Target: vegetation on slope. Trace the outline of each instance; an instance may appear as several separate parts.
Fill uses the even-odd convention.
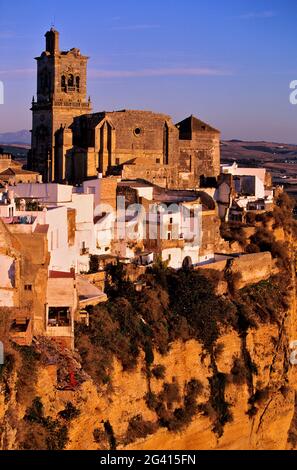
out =
[[[92,309],[89,328],[82,324],[76,324],[76,347],[79,352],[83,369],[99,385],[108,384],[107,391],[112,392],[113,357],[122,363],[124,370],[134,370],[140,354],[144,352],[145,362],[144,373],[147,379],[149,393],[145,397],[148,408],[155,412],[155,422],[146,421],[141,415],[134,416],[128,424],[125,443],[150,435],[160,427],[176,432],[185,428],[198,413],[209,416],[212,421],[214,431],[218,437],[223,434],[225,424],[232,421],[231,407],[225,397],[225,389],[229,382],[239,385],[247,383],[250,394],[250,407],[249,414],[252,418],[257,411],[259,403],[267,398],[267,390],[253,388],[253,375],[257,373],[246,346],[246,338],[250,328],[257,328],[262,324],[275,324],[281,327],[289,306],[288,296],[291,283],[291,253],[289,243],[277,241],[271,229],[271,221],[274,229],[280,227],[285,231],[287,241],[295,234],[295,224],[292,218],[292,211],[285,196],[281,196],[272,214],[264,214],[255,223],[256,229],[254,235],[242,242],[248,252],[270,250],[278,263],[280,273],[267,280],[240,290],[231,289],[224,295],[218,295],[218,284],[224,276],[230,287],[233,283],[229,273],[220,274],[190,270],[172,271],[160,262],[143,277],[146,287],[142,292],[136,292],[133,284],[126,279],[123,264],[109,266],[107,292],[109,301]],[[0,371],[0,379],[8,400],[11,395],[9,375],[13,369],[18,369],[18,386],[19,400],[25,405],[27,410],[22,423],[18,425],[19,442],[22,448],[51,449],[62,449],[68,444],[68,423],[80,413],[70,402],[54,419],[45,414],[41,398],[37,397],[35,392],[36,372],[39,364],[44,359],[35,348],[18,348],[7,344],[7,356],[5,365]],[[176,382],[165,383],[166,371],[163,366],[155,363],[154,351],[166,356],[175,340],[187,342],[190,338],[200,342],[211,361],[212,375],[209,379],[210,396],[207,402],[198,404],[198,398],[202,396],[203,386],[195,378],[183,385]],[[235,357],[230,376],[218,371],[217,361],[221,353],[216,343],[222,332],[228,329],[237,331],[242,341],[242,357]],[[117,444],[114,431],[107,420],[103,429],[94,429],[95,442],[105,442],[106,448],[115,448]],[[162,382],[160,394],[153,394],[150,389],[150,382],[153,377]],[[69,368],[67,358],[65,365],[66,373]],[[4,323],[2,330],[6,332]]]

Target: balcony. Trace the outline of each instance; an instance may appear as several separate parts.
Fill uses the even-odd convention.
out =
[[[31,345],[33,337],[32,324],[32,323],[31,319],[25,318],[18,318],[13,321],[13,322],[10,329],[9,335],[11,340],[20,346],[27,346]]]
[[[66,337],[71,336],[72,332],[72,321],[70,309],[67,307],[49,307],[48,315],[48,319],[46,331],[46,335],[53,337]]]

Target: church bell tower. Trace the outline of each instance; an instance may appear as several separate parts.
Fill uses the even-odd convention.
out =
[[[37,98],[33,97],[31,110],[33,115],[31,149],[28,159],[28,167],[42,174],[44,182],[63,181],[65,173],[66,144],[62,153],[55,148],[56,135],[64,131],[67,136],[67,145],[71,146],[72,133],[68,130],[73,121],[74,117],[90,113],[92,109],[90,99],[87,98],[87,67],[88,57],[81,55],[80,50],[75,48],[68,51],[61,51],[59,45],[59,32],[52,28],[45,35],[46,41],[45,50],[37,59]]]

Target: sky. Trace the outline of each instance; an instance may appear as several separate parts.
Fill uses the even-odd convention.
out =
[[[290,105],[290,82],[297,79],[297,0],[99,0],[58,0],[44,1],[36,0],[16,1],[0,0],[0,80],[4,85],[4,104],[0,105],[0,133],[31,128],[30,102],[36,91],[36,63],[33,58],[40,55],[45,46],[44,34],[53,24],[60,33],[60,47],[64,50],[77,47],[90,58],[88,69],[88,91],[93,103],[94,111],[124,109],[144,109],[169,114],[177,122],[192,114],[220,129],[224,139],[266,140],[297,144],[297,106]]]

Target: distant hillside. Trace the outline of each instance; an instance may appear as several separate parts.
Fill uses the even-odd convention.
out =
[[[2,144],[29,145],[31,142],[31,133],[27,130],[20,130],[22,131],[14,132],[0,133],[0,145]]]
[[[0,143],[0,149],[3,149],[3,152],[6,153],[11,154],[14,160],[15,160],[19,162],[23,164],[22,165],[26,164],[29,146],[24,146],[26,145],[21,146],[11,145],[12,146],[6,145],[1,145]]]
[[[297,162],[297,145],[286,144],[260,141],[256,142],[252,142],[236,140],[229,141],[222,141],[221,146],[221,158],[223,162],[229,162],[236,161],[239,163],[250,164],[259,166],[259,163],[266,163],[271,162],[276,163],[280,163]]]

